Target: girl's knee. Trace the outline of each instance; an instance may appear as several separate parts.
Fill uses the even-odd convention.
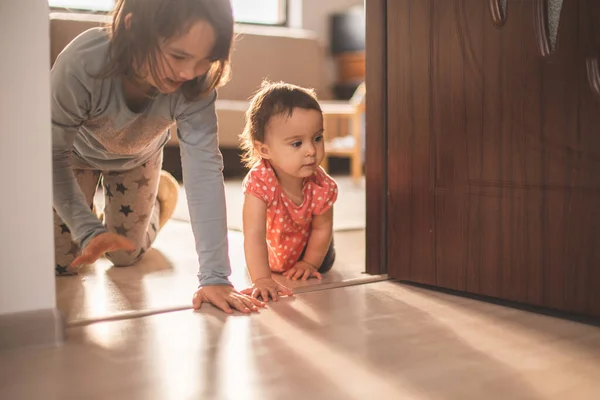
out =
[[[138,262],[142,257],[144,253],[144,250],[137,249],[132,252],[121,250],[113,252],[107,253],[105,255],[108,260],[112,262],[114,266],[119,267],[125,267],[130,266]]]

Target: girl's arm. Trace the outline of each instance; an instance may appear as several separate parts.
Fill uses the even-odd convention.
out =
[[[266,211],[267,207],[265,202],[250,194],[246,194],[244,199],[243,210],[243,222],[244,248],[247,266],[250,277],[253,283],[260,279],[271,278],[271,271],[268,262],[268,258],[266,238]]]
[[[180,146],[183,178],[200,267],[198,274],[200,286],[224,285],[231,286],[229,279],[231,271],[228,249],[225,194],[222,157],[218,147],[217,120],[215,105],[216,93],[212,92],[207,99],[183,104],[183,110],[177,117],[178,137]]]
[[[257,311],[257,306],[265,306],[260,302],[234,290],[229,280],[231,269],[228,250],[225,195],[222,157],[218,146],[216,109],[215,108],[216,92],[213,91],[206,99],[184,104],[177,116],[178,136],[181,152],[183,178],[200,267],[198,272],[199,288],[193,296],[193,307],[198,310],[204,302],[211,303],[227,313],[231,313],[233,308],[243,312]]]
[[[92,97],[90,89],[93,85],[92,79],[86,73],[84,64],[74,49],[73,45],[64,51],[58,58],[51,71],[51,100],[53,187],[53,207],[57,213],[70,230],[73,240],[84,247],[90,239],[107,230],[92,212],[73,174],[71,163],[71,154],[78,129],[88,117],[92,103]]]

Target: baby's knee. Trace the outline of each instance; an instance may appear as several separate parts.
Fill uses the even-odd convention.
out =
[[[106,253],[106,258],[113,263],[114,266],[119,267],[123,267],[130,266],[138,262],[142,257],[144,252],[139,249],[137,249],[132,252],[121,250],[113,252]]]
[[[318,272],[323,274],[324,273],[328,272],[333,266],[335,261],[336,255],[335,248],[332,243],[318,271]]]

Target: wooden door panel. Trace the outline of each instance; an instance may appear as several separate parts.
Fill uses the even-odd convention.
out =
[[[549,7],[550,0],[510,0],[503,2],[472,0],[406,0],[388,3],[388,152],[399,157],[388,161],[390,248],[389,272],[394,277],[516,301],[600,316],[600,211],[600,93],[593,92],[590,82],[590,60],[600,52],[599,24],[600,3],[589,0],[563,0],[562,9]],[[553,13],[561,19],[546,20]]]
[[[579,24],[578,71],[579,105],[577,138],[579,145],[573,155],[576,163],[574,167],[578,190],[573,192],[573,202],[578,205],[572,208],[582,216],[577,226],[572,229],[569,239],[572,249],[569,253],[572,267],[566,275],[565,286],[565,302],[570,309],[580,310],[586,308],[588,314],[600,315],[600,193],[600,150],[599,146],[600,136],[600,92],[594,91],[593,87],[600,89],[597,84],[589,79],[587,67],[589,62],[600,55],[600,3],[595,0],[579,0]],[[587,64],[584,73],[583,63]]]
[[[388,127],[388,221],[388,272],[399,279],[429,284],[435,284],[435,269],[433,239],[433,198],[429,195],[431,187],[430,148],[430,133],[429,51],[430,34],[429,25],[423,22],[428,21],[431,11],[430,3],[426,1],[399,0],[388,2],[387,24],[388,46]]]

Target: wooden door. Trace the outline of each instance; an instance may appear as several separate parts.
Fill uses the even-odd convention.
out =
[[[600,49],[600,0],[396,0],[387,2],[387,80],[388,272],[395,278],[600,317],[600,127],[600,84],[597,59]]]

